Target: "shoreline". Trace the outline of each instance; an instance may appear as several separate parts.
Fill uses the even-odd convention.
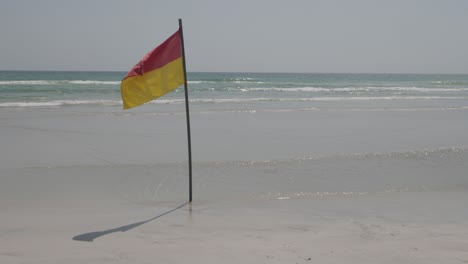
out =
[[[465,111],[331,111],[192,114],[194,162],[194,203],[171,211],[186,202],[188,194],[185,136],[185,120],[183,115],[154,115],[142,112],[125,115],[102,112],[102,108],[76,108],[65,111],[47,110],[0,111],[1,145],[5,148],[0,160],[0,212],[3,217],[0,223],[0,263],[146,263],[155,261],[165,263],[308,263],[376,263],[462,263],[468,260],[468,215],[464,202],[468,199],[466,171],[468,145],[466,115]],[[93,242],[76,241],[72,238],[94,238]]]

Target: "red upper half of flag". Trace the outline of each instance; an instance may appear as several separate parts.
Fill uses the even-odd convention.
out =
[[[181,42],[180,29],[177,31],[166,40],[153,50],[147,54],[132,68],[124,79],[133,76],[142,75],[147,72],[160,68],[178,58],[182,57],[181,46]]]

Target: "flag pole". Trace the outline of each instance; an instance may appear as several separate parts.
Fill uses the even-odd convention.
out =
[[[188,90],[188,86],[186,68],[185,52],[183,32],[182,19],[179,19],[179,27],[181,40],[182,60],[183,62],[184,80],[185,99],[186,113],[187,132],[188,148],[188,155],[189,177],[189,202],[192,202],[192,161],[191,140],[191,136],[189,108]]]

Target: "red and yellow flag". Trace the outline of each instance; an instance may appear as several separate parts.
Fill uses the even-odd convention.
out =
[[[180,29],[157,47],[142,58],[129,72],[125,78],[121,81],[121,95],[124,109],[132,108],[143,104],[162,96],[171,91],[184,84],[184,78],[183,61],[181,47],[181,32]]]

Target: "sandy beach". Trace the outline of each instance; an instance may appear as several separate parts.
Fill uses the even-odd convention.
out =
[[[466,110],[347,110],[273,111],[210,113],[196,112],[193,116],[194,181],[194,203],[187,204],[187,174],[184,117],[182,113],[156,114],[148,107],[128,112],[113,108],[107,111],[70,107],[59,110],[51,108],[11,110],[3,109],[0,113],[1,144],[0,175],[0,263],[431,263],[468,263],[468,212],[466,208],[468,181],[466,174],[468,151]]]
[[[120,1],[0,0],[0,264],[399,264],[468,264],[468,1]]]

